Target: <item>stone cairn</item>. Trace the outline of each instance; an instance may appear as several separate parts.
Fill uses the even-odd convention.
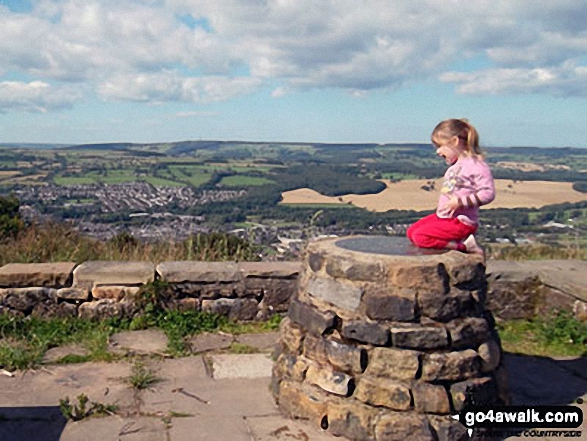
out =
[[[307,419],[336,436],[342,436],[354,440],[469,440],[465,427],[450,417],[468,404],[508,404],[507,389],[500,342],[491,315],[483,306],[486,291],[485,268],[480,258],[454,251],[424,255],[406,255],[410,247],[402,239],[374,236],[320,241],[309,245],[300,278],[299,289],[290,306],[288,315],[281,323],[279,348],[272,375],[272,393],[282,413],[292,418]],[[384,254],[355,251],[341,247],[350,240],[367,246],[391,241],[391,248]]]

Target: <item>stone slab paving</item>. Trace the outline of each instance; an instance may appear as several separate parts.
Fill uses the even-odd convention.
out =
[[[270,377],[273,364],[273,362],[267,354],[221,354],[211,356],[213,377],[217,379],[248,378],[255,378]]]
[[[161,354],[165,353],[167,349],[168,339],[164,332],[156,329],[149,329],[145,330],[123,332],[112,335],[109,340],[110,350],[116,353],[147,354]]]
[[[0,440],[5,441],[219,441],[292,441],[297,440],[326,441],[341,440],[306,422],[286,419],[279,412],[269,391],[271,360],[268,353],[260,354],[205,354],[177,359],[147,360],[149,366],[160,380],[147,389],[139,392],[132,389],[126,381],[132,370],[132,362],[104,363],[87,363],[71,365],[49,365],[36,371],[16,372],[14,377],[0,376]],[[587,358],[569,359],[556,359],[507,354],[506,358],[514,404],[573,404],[583,396],[584,403],[579,405],[587,416]],[[72,402],[82,392],[92,400],[104,404],[118,403],[121,407],[121,415],[87,419],[77,422],[66,422],[59,412],[59,400],[68,396]],[[575,439],[587,439],[587,422],[582,427],[584,437]],[[531,437],[537,440],[550,441],[549,438]],[[528,438],[507,438],[511,440]]]

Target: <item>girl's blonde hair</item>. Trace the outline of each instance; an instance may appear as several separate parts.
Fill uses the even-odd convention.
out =
[[[439,123],[433,130],[431,137],[433,144],[440,145],[439,140],[453,138],[451,137],[456,136],[464,142],[468,154],[482,156],[483,153],[479,145],[479,136],[477,130],[465,119],[448,119]]]

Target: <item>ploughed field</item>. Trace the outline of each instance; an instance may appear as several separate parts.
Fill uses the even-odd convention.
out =
[[[325,196],[313,190],[306,188],[302,188],[282,193],[283,204],[350,204],[373,211],[382,212],[390,210],[412,210],[419,211],[435,209],[443,179],[434,180],[424,180],[420,179],[395,182],[388,180],[382,180],[388,187],[378,194],[360,195],[350,194],[337,197]],[[567,202],[574,203],[587,200],[587,193],[583,193],[573,190],[571,182],[531,181],[521,181],[503,180],[497,179],[495,183],[496,189],[496,198],[487,208],[538,208],[548,205]],[[433,182],[435,187],[430,188]]]

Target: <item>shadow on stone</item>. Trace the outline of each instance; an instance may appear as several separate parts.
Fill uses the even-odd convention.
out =
[[[59,441],[67,421],[61,412],[58,406],[41,406],[37,407],[0,407],[0,440],[5,441]]]

